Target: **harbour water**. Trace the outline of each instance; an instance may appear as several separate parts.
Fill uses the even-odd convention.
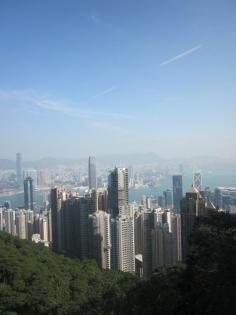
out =
[[[170,176],[165,178],[160,181],[160,185],[157,187],[143,187],[135,189],[129,189],[129,198],[130,202],[135,201],[139,203],[143,195],[151,196],[158,196],[162,194],[164,190],[168,189],[172,189],[172,177]],[[232,187],[236,187],[236,177],[231,175],[215,175],[210,174],[203,176],[203,187],[209,186],[213,191],[217,187],[221,186]],[[11,207],[14,208],[24,205],[24,198],[23,193],[10,196],[0,196],[0,206],[6,201],[10,201]],[[38,207],[42,206],[43,202],[47,200],[49,191],[35,191],[34,196],[35,202]],[[183,191],[185,192],[192,184],[192,176],[183,176]]]

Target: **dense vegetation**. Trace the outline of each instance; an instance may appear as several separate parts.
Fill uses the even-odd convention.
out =
[[[196,229],[192,237],[192,252],[187,261],[185,266],[159,270],[153,274],[150,279],[141,281],[131,275],[113,271],[101,271],[94,262],[67,258],[61,255],[55,254],[46,248],[32,244],[26,241],[21,241],[4,233],[0,233],[0,314],[105,314],[224,314],[233,314],[236,307],[236,217],[221,213],[216,213],[207,218],[200,218],[196,223]]]
[[[137,281],[135,277],[129,274],[112,271],[104,271],[99,269],[93,261],[82,261],[65,257],[54,253],[45,247],[15,238],[2,232],[0,235],[0,314],[5,314],[9,315],[18,314],[57,314],[111,314],[114,309],[118,313],[127,292]]]
[[[137,284],[136,289],[130,291],[127,297],[126,314],[166,314],[189,314],[193,315],[206,314],[234,314],[236,309],[236,216],[232,216],[222,213],[212,213],[209,218],[199,218],[196,222],[196,227],[191,240],[191,247],[192,251],[184,267],[164,269],[154,273],[150,279]]]

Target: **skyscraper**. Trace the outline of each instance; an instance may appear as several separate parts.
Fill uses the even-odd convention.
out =
[[[15,211],[11,209],[6,209],[4,215],[5,213],[5,231],[10,234],[15,235]]]
[[[111,222],[112,244],[112,250],[111,254],[112,260],[112,268],[127,272],[135,272],[135,258],[134,235],[134,220],[133,213],[131,213],[128,202],[128,169],[126,168],[117,167],[109,174],[108,183],[108,210],[112,218]]]
[[[52,213],[51,208],[48,212],[47,219],[48,217],[48,240],[51,244],[52,240]]]
[[[102,189],[98,190],[98,210],[102,210],[106,212],[107,212],[108,204],[107,206],[108,200],[108,194],[106,189],[100,190]]]
[[[16,179],[17,185],[18,187],[22,187],[23,182],[22,165],[22,160],[21,153],[17,152],[19,153],[16,153]]]
[[[52,220],[51,224],[52,228],[52,243],[54,251],[64,252],[71,255],[75,256],[79,258],[89,258],[90,241],[89,236],[89,218],[91,202],[90,197],[79,197],[75,195],[74,196],[69,193],[67,193],[62,189],[55,188],[51,190],[51,216]]]
[[[219,187],[215,189],[214,198],[215,207],[216,206],[220,208],[220,209],[224,209],[226,211],[230,213],[235,213],[236,211],[236,187]]]
[[[25,239],[27,238],[26,221],[25,215],[23,211],[21,210],[20,210],[16,217],[16,232],[19,238],[21,239]]]
[[[202,198],[202,197],[196,188],[192,186],[186,193],[186,197],[182,199],[181,204],[181,236],[182,258],[183,262],[189,253],[189,238],[194,228],[195,218],[199,216],[207,216],[210,210],[215,210],[214,206],[209,200]]]
[[[89,212],[91,213],[95,212],[99,210],[100,210],[102,209],[98,209],[98,190],[96,189],[92,189],[87,196],[86,196],[89,201],[89,208],[90,206]]]
[[[143,276],[146,277],[150,276],[152,272],[152,230],[154,227],[154,212],[149,210],[147,210],[142,213],[143,223]]]
[[[143,206],[144,210],[151,209],[151,201],[152,201],[150,196],[147,196],[143,195],[142,198],[141,202]]]
[[[48,241],[48,219],[45,217],[41,217],[43,218],[40,218],[39,224],[39,228],[40,236],[41,240]]]
[[[32,178],[34,185],[34,187],[37,187],[38,178],[38,174],[37,170],[32,168],[27,168],[29,169],[24,169],[23,174],[23,178],[24,180],[28,177]]]
[[[0,207],[0,231],[4,230],[3,229],[3,209],[4,208]]]
[[[31,177],[27,177],[24,181],[24,200],[25,208],[26,210],[30,209],[32,210],[34,209],[33,192],[33,179]]]
[[[134,217],[134,224],[135,242],[135,254],[138,255],[142,255],[143,257],[144,245],[144,232],[143,215],[143,211],[141,212],[136,211]]]
[[[90,155],[88,162],[88,173],[89,185],[89,189],[92,189],[97,187],[96,170],[96,161],[95,157],[91,156]]]
[[[91,227],[91,258],[95,259],[99,267],[106,269],[110,269],[111,267],[111,242],[110,219],[110,214],[107,213],[99,210],[90,215],[89,216]]]
[[[64,190],[62,189],[57,188],[53,188],[52,190],[51,188],[51,199],[51,222],[52,234],[51,232],[52,238],[52,244],[53,250],[57,251],[61,251],[62,249],[62,217],[61,213],[62,203],[66,198],[66,194]]]
[[[62,200],[61,207],[60,216],[61,224],[61,228],[60,237],[61,235],[62,249],[60,249],[64,251],[68,254],[75,255],[75,256],[80,257],[80,247],[79,245],[81,240],[80,235],[80,229],[81,231],[80,222],[80,215],[79,202],[79,198],[69,198],[65,200]]]
[[[181,214],[179,213],[180,214],[176,214],[176,225],[177,241],[177,261],[181,262],[182,260],[182,249],[181,232]]]
[[[16,225],[15,218],[16,212],[13,210],[9,210],[11,211],[10,214],[10,218],[11,230],[11,234],[14,236],[16,236]]]
[[[163,192],[164,198],[164,202],[165,208],[172,208],[172,191],[169,189],[168,189]]]
[[[198,173],[194,173],[193,178],[193,186],[200,192],[202,189],[202,177],[200,172],[196,172]]]
[[[90,204],[89,200],[83,197],[79,198],[79,224],[78,228],[79,232],[79,257],[82,258],[88,258],[90,254],[89,250],[90,251],[89,226]]]
[[[162,266],[173,266],[177,261],[176,240],[176,235],[173,233],[169,231],[167,223],[162,226],[156,226],[156,228],[152,230],[152,267],[153,271],[157,268],[161,267]]]
[[[172,179],[173,179],[173,209],[175,213],[179,213],[180,211],[180,203],[183,196],[182,178],[182,175],[174,175]]]
[[[127,213],[128,211],[128,170],[129,169],[125,168],[116,167],[109,175],[108,182],[108,210],[111,214],[112,217],[115,218],[119,215],[123,215]]]
[[[135,273],[135,256],[134,233],[134,218],[126,215],[123,215],[111,220],[112,242],[112,268],[120,271],[127,272]]]

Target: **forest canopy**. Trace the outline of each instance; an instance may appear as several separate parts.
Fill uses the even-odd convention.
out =
[[[213,213],[207,218],[197,218],[195,230],[191,238],[191,253],[185,264],[170,268],[163,268],[154,272],[150,279],[141,280],[133,275],[116,271],[99,269],[94,261],[86,260],[82,261],[54,253],[48,248],[15,238],[3,232],[0,233],[0,314],[20,314],[122,314],[232,314],[231,310],[236,308],[235,294],[236,290],[236,217],[223,213]]]

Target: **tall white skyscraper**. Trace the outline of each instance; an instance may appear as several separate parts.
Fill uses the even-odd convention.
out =
[[[22,164],[22,160],[21,153],[16,153],[16,176],[17,186],[20,187],[22,186],[23,182]]]
[[[11,218],[12,218],[11,213],[14,210],[8,209],[7,210],[6,209],[4,213],[5,215],[5,231],[10,234],[11,234],[11,227],[12,229]]]
[[[14,237],[16,235],[16,231],[15,216],[15,211],[13,210],[11,210],[10,215],[11,232],[11,233]]]
[[[0,207],[0,229],[2,232],[3,228],[3,209],[4,208]]]
[[[117,167],[109,174],[108,183],[108,210],[111,214],[112,220],[111,219],[112,242],[112,268],[127,272],[135,273],[135,256],[134,233],[134,221],[133,212],[128,202],[128,169],[126,168]]]
[[[27,239],[30,240],[32,239],[32,237],[34,229],[34,211],[30,210],[25,210],[24,212],[25,216],[25,220],[26,234]]]
[[[52,242],[52,213],[50,209],[47,216],[48,220],[48,241],[51,242]]]
[[[96,169],[96,160],[94,156],[90,156],[88,162],[88,175],[89,185],[89,189],[93,189],[97,187]]]
[[[26,220],[24,212],[21,209],[18,214],[16,216],[16,232],[19,238],[22,239],[27,239],[26,226]]]
[[[39,224],[39,228],[40,236],[41,240],[48,241],[48,221],[46,217],[42,217],[41,219],[40,217]]]
[[[97,261],[97,263],[101,268],[106,269],[110,269],[111,267],[111,235],[110,218],[110,214],[107,213],[103,211],[97,211],[90,215],[89,214],[89,218],[91,226],[91,257]]]
[[[134,218],[127,216],[121,216],[114,219],[112,219],[112,268],[126,272],[135,273],[135,256],[134,233]]]

